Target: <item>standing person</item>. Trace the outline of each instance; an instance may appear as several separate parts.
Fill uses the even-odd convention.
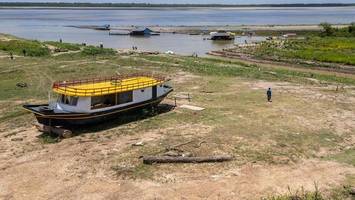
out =
[[[10,59],[13,60],[14,59],[13,54],[14,53],[10,52]]]
[[[272,102],[271,97],[272,99],[272,92],[271,88],[268,88],[267,93],[267,98],[268,102]]]

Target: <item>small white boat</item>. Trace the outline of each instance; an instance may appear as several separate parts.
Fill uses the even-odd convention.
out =
[[[165,54],[174,55],[175,53],[173,51],[169,50],[165,52]]]

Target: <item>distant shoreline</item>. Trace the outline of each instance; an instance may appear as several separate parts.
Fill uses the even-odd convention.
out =
[[[332,7],[354,7],[355,3],[331,3],[299,4],[159,4],[137,3],[71,3],[49,2],[0,2],[0,8],[8,8],[15,9],[26,8],[39,9],[43,8],[48,9],[164,9],[162,8],[169,9],[180,9],[203,8],[230,8],[234,9],[251,8],[293,8]]]

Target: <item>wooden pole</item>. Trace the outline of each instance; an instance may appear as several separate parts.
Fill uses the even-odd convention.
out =
[[[144,156],[143,159],[143,163],[145,164],[164,163],[196,163],[215,162],[220,162],[229,161],[233,159],[233,158],[234,157],[226,155],[228,156],[219,155],[221,156],[216,156],[196,157],[180,157],[160,156]]]

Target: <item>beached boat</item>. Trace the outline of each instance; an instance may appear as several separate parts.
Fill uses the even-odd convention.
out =
[[[235,38],[235,34],[231,32],[227,32],[223,30],[220,30],[216,32],[211,32],[210,35],[210,39],[213,40],[234,40]]]
[[[116,76],[112,77],[70,81],[60,81],[53,84],[53,91],[59,95],[57,101],[43,105],[24,105],[23,107],[34,114],[40,124],[48,126],[58,126],[83,125],[101,122],[121,116],[130,111],[142,109],[146,108],[150,109],[156,107],[173,89],[168,84],[166,78],[159,76],[137,74],[126,76]]]

